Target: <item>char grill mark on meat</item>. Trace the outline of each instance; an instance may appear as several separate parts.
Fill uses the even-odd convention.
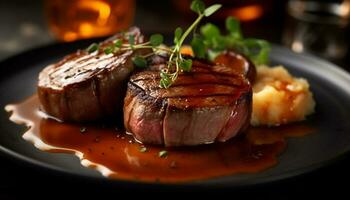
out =
[[[197,73],[192,73],[180,74],[177,79],[178,81],[174,82],[172,86],[181,86],[199,84],[206,84],[204,83],[214,84],[227,85],[235,87],[235,86],[239,87],[241,83],[239,79],[232,79],[232,77],[233,76],[224,74],[225,75],[216,74],[207,72],[201,73],[203,72],[195,72]],[[134,82],[143,81],[145,82],[155,80],[159,82],[161,78],[156,75],[160,72],[148,71],[150,72],[146,74],[145,73],[143,78],[141,79],[134,80]]]
[[[106,46],[113,45],[114,39],[119,39],[128,44],[128,36],[134,35],[136,44],[145,42],[144,37],[138,28],[134,27],[125,32],[124,34],[120,33],[101,43],[99,50],[90,54],[82,50],[67,56],[56,64],[49,65],[39,74],[38,89],[38,94],[41,104],[41,109],[50,115],[64,121],[90,121],[99,119],[103,117],[114,115],[122,108],[126,85],[129,77],[134,68],[131,58],[136,54],[145,54],[150,52],[150,49],[145,49],[132,51],[130,50],[119,52],[115,54],[105,54],[103,50]]]
[[[144,143],[159,144],[171,146],[196,145],[210,143],[217,141],[223,142],[235,136],[245,128],[249,123],[251,111],[251,100],[252,96],[251,85],[243,73],[222,64],[215,65],[201,60],[193,60],[192,71],[188,73],[181,73],[178,78],[170,88],[164,89],[159,87],[159,67],[150,66],[150,69],[154,70],[139,72],[133,75],[129,81],[126,99],[124,105],[124,123],[126,130],[135,136],[135,138]],[[154,63],[158,66],[162,63]]]

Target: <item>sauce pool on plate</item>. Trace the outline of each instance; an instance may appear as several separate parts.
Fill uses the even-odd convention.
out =
[[[245,134],[224,143],[218,143],[193,147],[167,148],[160,146],[144,145],[137,142],[132,137],[116,126],[97,124],[84,124],[62,123],[46,117],[39,109],[39,98],[35,95],[20,103],[6,106],[6,110],[12,113],[10,120],[16,123],[24,124],[30,128],[24,133],[23,138],[32,143],[40,150],[57,153],[69,153],[77,155],[81,160],[82,165],[98,170],[105,176],[118,179],[144,181],[179,182],[205,179],[242,173],[257,173],[278,164],[278,157],[286,147],[286,138],[302,136],[313,132],[313,128],[300,124],[288,125],[272,128],[249,128]]]

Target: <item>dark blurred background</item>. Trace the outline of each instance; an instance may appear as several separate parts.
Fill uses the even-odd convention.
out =
[[[69,42],[86,38],[107,36],[132,25],[138,26],[146,33],[161,33],[171,36],[175,28],[179,26],[184,27],[193,21],[195,17],[188,9],[190,0],[98,0],[0,0],[0,60],[9,57],[36,47],[52,43]],[[349,30],[350,0],[220,0],[206,0],[207,4],[217,2],[225,5],[220,12],[208,19],[223,28],[225,18],[231,14],[241,20],[243,31],[246,37],[262,38],[287,47],[298,53],[307,52],[326,59],[339,65],[349,71],[349,42],[350,38]],[[322,191],[327,191],[334,184],[346,194],[348,185],[340,182],[350,179],[350,173],[345,173],[349,170],[350,162],[334,165],[317,173],[313,173],[267,187],[261,187],[254,191],[258,195],[262,193],[283,198],[282,192],[287,192],[287,195],[299,194],[305,192],[313,194]],[[1,176],[0,189],[13,189],[21,185],[23,189],[34,180],[40,181],[45,184],[47,180],[44,176],[37,176],[36,174],[44,174],[38,169],[28,169],[28,171],[21,171],[21,163],[12,162],[0,164],[7,170],[8,176]],[[63,180],[51,174],[50,183],[46,187],[59,188],[62,183],[68,187],[77,185],[78,180]],[[19,175],[15,177],[26,177],[22,180],[11,179],[11,172],[16,171]],[[252,191],[243,191],[244,195]],[[60,180],[55,185],[54,180]]]
[[[55,42],[64,42],[93,37],[105,36],[133,25],[141,27],[144,32],[149,33],[159,32],[170,35],[177,26],[185,27],[192,22],[195,16],[188,8],[191,0],[166,0],[160,1],[150,0],[31,0],[13,0],[9,1],[0,1],[0,60],[31,48]],[[308,52],[334,62],[348,70],[349,56],[349,28],[350,0],[274,0],[205,0],[206,4],[220,3],[224,5],[220,11],[209,19],[223,28],[224,20],[227,16],[232,15],[240,19],[245,36],[261,38],[286,46],[296,52]]]

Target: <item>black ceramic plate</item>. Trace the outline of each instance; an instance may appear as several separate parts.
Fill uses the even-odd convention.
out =
[[[272,63],[284,65],[295,75],[305,77],[309,81],[317,103],[316,113],[306,122],[316,128],[316,133],[299,138],[289,138],[287,150],[279,158],[279,164],[263,172],[254,174],[245,174],[223,177],[202,181],[185,183],[180,186],[193,187],[209,186],[214,187],[233,187],[254,185],[288,178],[309,172],[336,160],[350,151],[350,126],[347,122],[350,118],[350,75],[336,66],[332,64],[311,56],[296,54],[282,47],[274,46],[271,55]],[[85,47],[92,41],[84,41],[74,43],[53,45],[33,50],[8,59],[0,63],[0,109],[0,150],[20,160],[25,164],[47,169],[51,171],[76,178],[85,178],[104,182],[108,184],[125,184],[139,186],[150,186],[158,183],[138,183],[125,181],[113,180],[104,177],[94,170],[82,167],[77,157],[67,154],[57,154],[41,152],[32,145],[22,139],[25,127],[14,124],[8,120],[8,114],[3,109],[6,104],[20,101],[34,93],[38,72],[45,66],[58,60],[63,56],[81,47]],[[175,185],[165,185],[171,187]]]

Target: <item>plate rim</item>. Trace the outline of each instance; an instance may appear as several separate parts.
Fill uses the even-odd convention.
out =
[[[124,186],[127,185],[133,187],[153,188],[155,187],[159,188],[178,189],[187,189],[195,187],[198,188],[237,188],[235,189],[250,187],[268,183],[273,183],[301,176],[328,166],[346,158],[350,153],[350,148],[332,158],[300,168],[292,170],[289,170],[277,176],[267,177],[259,177],[255,179],[251,179],[240,182],[233,183],[228,180],[221,180],[211,179],[174,183],[168,183],[146,182],[128,180],[118,179],[112,179],[101,176],[94,176],[75,173],[66,169],[41,161],[19,153],[11,149],[7,148],[0,143],[0,149],[1,153],[20,162],[31,165],[31,167],[39,167],[53,173],[60,173],[67,176],[72,176],[76,178],[80,178],[92,181],[100,181],[109,183],[120,186]],[[285,47],[273,43],[272,48],[271,57],[275,57],[273,53],[278,51],[282,54],[292,55],[301,58],[301,60],[308,60],[311,62],[318,63],[325,70],[330,71],[342,79],[350,81],[350,73],[338,66],[326,60],[307,53],[296,53]],[[101,40],[101,38],[90,39],[66,43],[54,43],[27,50],[15,55],[13,55],[4,59],[0,60],[0,65],[3,66],[9,63],[16,62],[20,57],[24,57],[54,48],[63,48],[71,49],[71,46],[83,44]],[[311,67],[306,70],[310,73],[318,72]],[[1,69],[1,71],[12,70],[16,71],[18,68],[9,70],[7,66],[6,68]],[[350,95],[350,87],[348,90]]]

